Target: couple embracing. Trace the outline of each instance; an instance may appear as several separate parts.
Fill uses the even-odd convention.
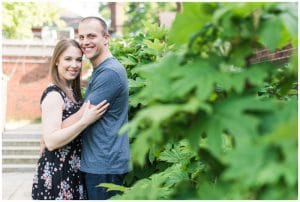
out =
[[[130,152],[127,134],[118,135],[119,130],[128,120],[128,83],[125,69],[109,51],[109,35],[107,25],[103,19],[96,17],[86,17],[81,20],[78,27],[79,43],[74,40],[60,40],[54,50],[51,61],[50,70],[52,83],[46,88],[41,97],[42,124],[43,134],[41,142],[41,156],[37,164],[37,168],[33,179],[32,198],[40,200],[53,200],[57,199],[86,200],[108,199],[119,192],[112,191],[107,192],[105,188],[96,186],[102,183],[111,183],[122,185],[125,176],[129,171]],[[83,54],[90,60],[93,66],[93,73],[86,90],[85,98],[83,100],[80,89],[80,80]]]

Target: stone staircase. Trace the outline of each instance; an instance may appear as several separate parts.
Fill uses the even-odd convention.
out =
[[[41,132],[41,124],[30,124],[24,126],[12,129],[8,129],[3,132],[2,137],[2,172],[32,172],[36,169],[36,164],[39,158],[39,144]]]

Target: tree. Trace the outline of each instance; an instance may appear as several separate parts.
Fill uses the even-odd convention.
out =
[[[160,2],[129,2],[126,7],[126,11],[125,11],[128,18],[124,23],[124,29],[123,27],[124,34],[136,33],[138,31],[142,31],[144,21],[148,21],[151,23],[158,23],[158,21],[159,15],[158,17],[159,12],[164,11],[176,11],[177,7],[176,3]]]
[[[32,33],[31,29],[35,26],[41,26],[46,25],[50,26],[54,25],[59,26],[63,26],[63,21],[60,20],[59,9],[50,3],[23,2],[2,2],[2,29],[4,38],[11,39],[19,39],[32,38]]]
[[[103,17],[105,20],[110,21],[111,19],[110,20],[111,16],[111,11],[109,7],[109,3],[107,2],[101,2],[98,8],[98,11],[101,17]]]

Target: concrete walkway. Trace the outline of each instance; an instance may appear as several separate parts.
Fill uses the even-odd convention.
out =
[[[33,174],[35,173],[3,173],[2,176],[2,200],[31,200],[31,191],[33,179]]]
[[[2,200],[31,200],[31,192],[33,180],[33,177],[34,173],[32,172],[8,172],[6,173],[2,173]],[[9,123],[5,125],[5,130],[4,134],[9,135],[16,135],[18,136],[24,134],[31,134],[40,133],[41,129],[41,124],[32,124],[28,122],[17,122],[15,123]],[[3,138],[3,133],[2,136]]]

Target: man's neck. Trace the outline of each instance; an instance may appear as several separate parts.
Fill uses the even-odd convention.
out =
[[[95,68],[105,60],[110,57],[112,57],[112,53],[111,55],[110,51],[107,52],[103,54],[98,58],[94,61],[91,61],[94,68]]]

